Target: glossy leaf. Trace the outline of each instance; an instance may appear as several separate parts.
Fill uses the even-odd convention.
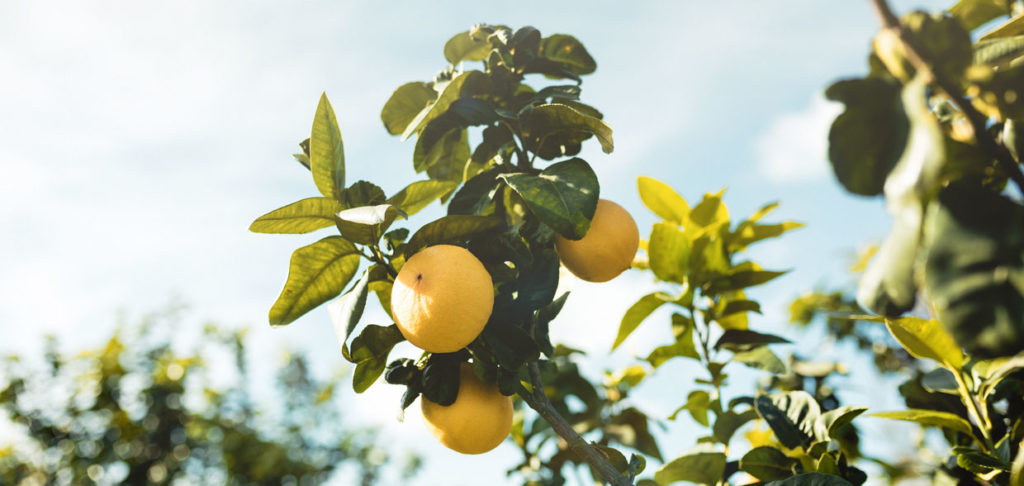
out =
[[[658,180],[642,176],[637,179],[639,194],[644,205],[664,220],[674,222],[678,225],[682,225],[688,222],[690,208],[686,200],[668,185]]]
[[[463,359],[460,353],[433,353],[429,357],[423,370],[422,379],[422,392],[425,398],[439,405],[449,406],[456,400],[460,385],[460,366]]]
[[[420,82],[409,82],[396,89],[384,106],[380,116],[388,132],[393,135],[400,135],[406,130],[412,120],[437,97],[437,93],[428,83]]]
[[[816,425],[817,431],[816,436],[820,438],[828,437],[834,439],[840,439],[840,429],[851,422],[855,418],[866,411],[868,407],[842,406],[821,414]]]
[[[616,438],[617,442],[637,450],[660,461],[664,461],[656,440],[649,430],[647,415],[634,408],[630,407],[611,417],[610,422],[614,429],[628,428],[628,432],[618,433]]]
[[[499,184],[498,176],[502,171],[497,168],[493,168],[476,175],[467,181],[453,196],[448,207],[448,214],[478,215],[490,204],[496,194]]]
[[[553,164],[537,175],[523,173],[505,174],[498,176],[523,198],[532,213],[542,222],[566,238],[576,240],[582,238],[588,230],[599,199],[599,187],[597,177],[589,165],[582,159],[575,158]]]
[[[389,199],[386,202],[398,208],[408,216],[415,214],[443,195],[453,190],[458,186],[458,182],[448,181],[424,180],[411,183]]]
[[[383,372],[390,352],[394,345],[405,339],[395,324],[388,326],[368,325],[359,336],[354,339],[351,346],[351,360],[357,364],[353,374],[353,388],[358,393],[362,393],[378,379]]]
[[[316,112],[310,138],[310,166],[315,184],[318,189],[323,196],[340,200],[341,193],[345,186],[345,165],[343,144],[339,126],[334,111],[327,98],[326,94],[322,94]]]
[[[320,197],[314,197],[300,200],[270,212],[256,219],[250,226],[250,231],[258,233],[275,233],[298,234],[311,232],[334,224],[334,214],[346,208],[343,204],[332,198]]]
[[[755,409],[768,424],[781,443],[788,448],[794,448],[807,445],[815,438],[815,426],[820,415],[820,407],[811,395],[803,391],[795,391],[768,396],[764,395],[758,396],[755,400]]]
[[[405,248],[406,255],[410,256],[423,247],[446,243],[460,243],[499,228],[502,224],[501,220],[493,217],[469,215],[449,215],[436,220],[421,227],[409,240]]]
[[[901,104],[899,84],[882,78],[865,78],[839,81],[828,88],[825,93],[828,99],[844,103],[847,109],[832,123],[829,135],[829,159],[836,176],[845,189],[855,194],[868,196],[881,195],[886,177],[903,153],[909,131],[909,124]]]
[[[363,314],[368,293],[369,271],[365,271],[359,281],[344,295],[328,304],[328,311],[337,338],[341,347],[343,357],[351,362],[356,362],[352,357],[348,345],[348,339],[357,325]]]
[[[693,207],[689,214],[689,221],[701,227],[715,229],[727,223],[730,218],[728,210],[722,199],[725,190],[724,188],[716,193],[705,193],[700,203]]]
[[[966,361],[963,353],[952,337],[938,321],[932,320],[926,320],[914,317],[907,317],[896,319],[886,319],[886,325],[889,331],[909,353],[916,357],[932,359],[955,371],[960,369]]]
[[[662,486],[668,485],[677,481],[687,481],[699,484],[715,484],[722,479],[726,464],[726,455],[716,452],[703,452],[679,457],[661,467],[655,474],[655,481]]]
[[[728,446],[733,436],[738,429],[747,423],[758,418],[758,413],[752,409],[739,413],[728,411],[718,414],[712,429],[714,439],[720,443]]]
[[[660,292],[656,292],[644,296],[632,305],[626,312],[621,321],[617,336],[611,348],[613,350],[617,348],[646,318],[658,308],[665,303],[673,300],[670,295]]]
[[[960,416],[947,412],[933,410],[919,409],[908,409],[910,410],[872,413],[867,416],[873,417],[904,421],[909,421],[928,426],[935,426],[969,435],[973,435],[970,423]]]
[[[402,135],[403,140],[408,139],[412,134],[421,132],[430,122],[446,113],[453,102],[464,96],[472,96],[486,92],[490,89],[490,81],[484,73],[475,70],[462,73],[445,85],[442,91],[435,101],[422,110],[408,125]]]
[[[708,416],[708,412],[711,406],[711,402],[710,395],[705,390],[696,390],[690,392],[687,398],[687,402],[681,406],[669,416],[669,420],[675,420],[678,414],[683,411],[687,411],[697,423],[705,427],[709,426]]]
[[[760,446],[750,450],[740,459],[739,468],[757,478],[763,481],[770,481],[784,479],[793,475],[792,467],[798,462],[796,460],[787,456],[777,448],[768,446]]]
[[[784,271],[767,271],[756,269],[751,270],[741,270],[729,275],[712,280],[705,290],[706,294],[716,294],[728,291],[738,290],[753,286],[764,284],[788,272]]]
[[[1024,15],[1018,14],[1018,15],[1006,23],[988,33],[981,38],[983,40],[987,40],[1006,37],[1016,36],[1024,34]]]
[[[373,206],[364,206],[344,210],[336,214],[336,224],[342,236],[352,242],[367,245],[374,245],[397,217],[402,216],[402,212],[390,203]]]
[[[354,275],[359,265],[360,255],[354,245],[340,236],[329,236],[315,243],[298,249],[292,255],[288,278],[280,296],[270,310],[269,319],[271,325],[287,325],[307,312],[339,294]]]
[[[604,153],[611,153],[614,148],[612,133],[612,129],[600,119],[582,113],[564,104],[554,103],[534,107],[529,113],[523,115],[520,120],[525,136],[539,151],[543,150],[544,139],[551,138],[563,133],[584,133],[596,136]]]
[[[924,282],[926,290],[931,297],[939,320],[970,355],[982,358],[1014,355],[1024,348],[1024,208],[1008,199],[969,182],[951,184],[940,193],[936,204],[932,205],[927,221],[925,243],[928,248]]]

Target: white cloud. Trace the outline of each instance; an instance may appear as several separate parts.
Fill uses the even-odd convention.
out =
[[[755,148],[758,172],[773,182],[805,182],[822,178],[828,174],[827,149],[828,132],[832,121],[841,111],[841,105],[826,100],[819,94],[814,97],[810,105],[803,111],[781,115],[759,136],[755,143]]]

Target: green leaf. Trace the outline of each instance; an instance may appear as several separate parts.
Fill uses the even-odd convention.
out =
[[[341,345],[343,357],[350,362],[356,362],[352,357],[347,344],[348,338],[356,327],[363,314],[368,293],[368,285],[370,273],[367,269],[356,285],[340,298],[328,304],[328,311],[336,335]]]
[[[664,220],[674,222],[678,225],[684,225],[688,220],[690,208],[686,200],[668,185],[658,180],[642,176],[637,178],[639,195],[644,204],[653,212]]]
[[[842,406],[821,414],[816,425],[816,436],[821,437],[827,437],[840,440],[839,432],[841,428],[850,423],[855,418],[866,411],[868,407]]]
[[[659,461],[663,461],[657,442],[649,430],[647,415],[634,408],[630,407],[610,418],[610,433],[615,435],[615,440],[623,445],[630,447]]]
[[[481,337],[502,367],[511,370],[519,369],[525,363],[539,358],[540,350],[533,338],[526,331],[503,319],[492,314],[492,318],[481,333]]]
[[[1011,475],[1009,484],[1017,485],[1024,484],[1024,440],[1018,446],[1018,452],[1011,465]]]
[[[728,223],[730,217],[726,206],[722,201],[722,195],[724,194],[725,188],[716,193],[705,193],[703,199],[689,212],[689,220],[693,223],[700,227],[714,229]]]
[[[406,130],[412,120],[437,97],[437,93],[429,83],[419,82],[409,82],[396,89],[384,106],[380,116],[388,132],[393,135],[400,135]]]
[[[559,297],[537,311],[535,319],[534,335],[534,339],[543,353],[550,357],[554,354],[554,349],[550,341],[549,332],[549,324],[561,311],[569,295],[568,290]]]
[[[384,371],[389,353],[394,346],[405,339],[396,325],[380,326],[371,324],[366,327],[361,334],[353,340],[351,348],[351,356],[356,365],[353,375],[353,388],[358,393],[362,393],[374,383]]]
[[[590,135],[596,136],[604,153],[611,153],[614,148],[612,133],[612,129],[600,119],[587,115],[561,103],[553,103],[534,107],[529,113],[521,116],[520,121],[523,131],[524,139],[535,152],[545,152],[553,149],[551,141],[545,139],[558,140],[560,136],[569,135],[573,141],[581,141]],[[581,137],[581,133],[586,135]]]
[[[686,279],[690,257],[690,238],[675,223],[665,222],[654,223],[647,247],[648,258],[650,268],[659,280],[670,282],[682,283]]]
[[[422,392],[425,398],[439,405],[448,406],[455,402],[460,386],[460,368],[463,361],[462,353],[434,353],[430,355],[423,370],[422,379]]]
[[[345,164],[342,138],[335,114],[325,93],[320,98],[313,123],[310,140],[310,165],[314,181],[321,194],[326,197],[341,200],[341,193],[345,186]]]
[[[578,157],[553,164],[537,175],[533,175],[522,173],[504,174],[499,177],[521,196],[533,214],[542,222],[566,238],[574,240],[580,239],[586,234],[595,211],[599,197],[599,187],[597,177],[588,163]]]
[[[1024,55],[1024,35],[1019,36],[1006,37],[980,41],[974,45],[974,62],[977,64],[997,65],[1011,62],[1015,59]]]
[[[466,241],[487,233],[501,227],[503,222],[498,218],[487,216],[463,215],[450,215],[438,219],[421,227],[409,240],[404,250],[406,255],[410,256],[420,249],[429,246],[446,243],[458,243]]]
[[[758,418],[758,413],[752,409],[741,413],[737,413],[732,411],[726,411],[718,415],[712,429],[714,439],[720,443],[728,446],[733,436],[738,429],[750,421]]]
[[[344,210],[336,214],[336,224],[342,236],[352,242],[367,245],[376,244],[382,235],[398,216],[402,215],[402,211],[390,204],[383,204],[374,206],[364,206]]]
[[[448,210],[449,215],[461,214],[466,215],[476,215],[482,213],[495,197],[499,184],[497,177],[502,171],[498,168],[492,168],[474,176],[465,183],[454,195],[449,203]]]
[[[766,486],[853,486],[850,482],[838,476],[815,472],[809,473],[799,474],[786,479],[769,482]]]
[[[732,291],[763,284],[787,273],[786,271],[767,271],[757,269],[753,270],[742,270],[729,275],[714,279],[708,285],[705,290],[705,294],[716,294],[728,291]]]
[[[740,460],[739,465],[740,469],[763,481],[771,481],[784,479],[793,475],[793,467],[798,461],[787,456],[776,448],[768,446],[761,446],[749,450]]]
[[[953,451],[956,456],[957,465],[961,467],[977,474],[986,474],[994,470],[1006,471],[1010,471],[1010,465],[997,458],[988,455],[978,450],[963,446],[953,447]]]
[[[287,325],[310,310],[340,294],[357,270],[360,258],[359,252],[352,243],[339,236],[329,236],[313,244],[300,248],[294,252],[291,258],[289,273],[284,289],[271,309],[269,315],[270,325]]]
[[[866,416],[895,420],[916,422],[922,425],[939,427],[973,436],[971,424],[961,417],[952,413],[932,410],[920,409],[908,409],[910,410],[872,413]]]
[[[889,331],[911,355],[920,358],[925,358],[934,360],[945,366],[954,372],[958,372],[965,362],[963,353],[952,337],[939,322],[934,320],[930,321],[914,317],[907,317],[896,319],[886,319],[886,325]]]
[[[670,295],[660,292],[656,292],[644,296],[631,306],[626,312],[621,321],[617,336],[611,350],[616,349],[640,324],[644,320],[652,313],[663,304],[673,300]]]
[[[815,427],[820,415],[820,407],[814,398],[805,391],[793,391],[779,394],[758,396],[755,400],[755,408],[762,418],[766,421],[781,443],[788,448],[793,448],[809,445],[815,438]]]
[[[426,171],[432,179],[462,181],[466,165],[470,162],[471,154],[468,139],[468,132],[464,127],[450,125],[447,119],[438,119],[431,123],[423,132],[417,141],[413,157],[414,169],[417,173]]]
[[[959,20],[963,27],[968,30],[973,30],[1000,16],[1006,15],[1010,15],[1009,4],[1004,0],[960,0],[949,9],[949,13],[954,17]]]
[[[343,204],[334,199],[322,197],[314,197],[301,200],[272,211],[256,219],[249,228],[250,231],[258,233],[275,233],[298,234],[311,232],[334,224],[335,214],[345,208]]]
[[[828,99],[845,103],[846,109],[832,124],[829,135],[829,158],[836,176],[845,189],[857,195],[872,196],[881,194],[886,177],[898,161],[905,148],[909,130],[909,124],[901,104],[899,83],[882,78],[871,78],[842,80],[830,86],[825,93]]]
[[[1016,17],[983,36],[980,40],[988,40],[998,38],[1015,36],[1024,34],[1024,15],[1017,15]]]
[[[898,222],[893,224],[889,234],[875,255],[868,264],[859,284],[857,294],[857,302],[869,310],[883,316],[896,317],[912,309],[916,300],[917,285],[914,279],[914,266],[920,239],[920,228]]]
[[[411,183],[389,199],[386,202],[398,208],[408,216],[415,214],[443,195],[453,190],[458,186],[458,182],[450,181],[424,180]]]
[[[733,360],[743,364],[751,368],[775,374],[783,374],[786,370],[784,363],[770,350],[766,346],[761,346],[745,351],[734,352]]]
[[[567,70],[577,75],[584,75],[592,73],[596,70],[596,63],[582,44],[572,36],[563,34],[554,34],[543,39],[540,44],[539,55],[558,64]]]
[[[937,202],[930,207],[925,230],[925,245],[928,249],[924,280],[925,289],[932,300],[938,319],[970,355],[982,359],[1017,354],[1024,346],[1024,208],[1008,199],[967,181],[951,184],[940,192]]]
[[[702,484],[715,484],[722,479],[725,471],[726,458],[724,454],[716,452],[705,452],[679,457],[661,467],[655,474],[655,480],[660,486],[664,486],[679,481],[687,481]]]
[[[725,349],[736,352],[739,351],[746,351],[769,344],[787,344],[792,342],[788,340],[772,334],[765,334],[748,330],[737,330],[731,329],[725,331],[714,345],[715,350]]]
[[[675,421],[677,415],[685,409],[697,423],[705,427],[709,425],[707,413],[711,406],[711,401],[709,393],[703,390],[695,390],[688,394],[687,402],[676,410],[668,418]]]
[[[408,125],[402,135],[402,140],[408,139],[412,134],[421,132],[430,122],[446,113],[453,102],[462,97],[482,94],[490,90],[491,84],[486,74],[476,70],[463,73],[458,76],[445,85],[436,100],[421,111]]]
[[[456,34],[447,41],[443,50],[444,55],[448,62],[454,65],[464,61],[481,61],[486,59],[492,50],[492,46],[488,40],[486,35],[473,35],[473,31],[466,31]]]
[[[676,340],[673,344],[657,347],[650,353],[646,359],[653,367],[657,368],[666,361],[675,357],[685,357],[697,360],[701,360],[694,343],[694,326],[692,320],[680,314],[677,313],[672,315],[672,328]]]

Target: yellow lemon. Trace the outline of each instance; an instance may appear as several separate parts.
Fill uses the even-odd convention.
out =
[[[556,236],[556,249],[563,264],[576,276],[589,282],[605,282],[612,279],[630,267],[639,245],[639,234],[637,226],[630,214],[617,203],[600,198],[589,229],[584,238],[577,240],[570,240],[560,236]]]
[[[449,406],[443,406],[430,401],[421,395],[421,409],[425,425],[429,432],[445,446],[462,454],[479,454],[490,451],[502,443],[511,430],[513,419],[513,406],[511,398],[501,394],[496,386],[487,384],[477,378],[469,364],[462,363],[460,369],[460,381],[459,390],[455,402]]]
[[[492,279],[482,263],[469,250],[453,245],[435,245],[424,249],[412,256],[402,267],[395,280],[391,295],[391,305],[392,315],[403,336],[414,345],[429,352],[444,353],[457,351],[472,342],[482,331],[492,312],[494,296]]]

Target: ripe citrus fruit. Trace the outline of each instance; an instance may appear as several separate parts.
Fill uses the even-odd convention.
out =
[[[460,369],[460,381],[459,390],[455,402],[449,406],[443,406],[430,401],[421,395],[421,409],[425,425],[429,432],[445,446],[462,454],[478,454],[490,451],[499,445],[510,432],[513,420],[513,407],[511,398],[501,394],[496,386],[485,383],[477,378],[470,364],[462,363]]]
[[[627,211],[619,205],[611,201],[600,199],[586,235],[581,240],[570,240],[560,236],[556,236],[556,249],[563,264],[576,276],[589,282],[604,282],[612,279],[630,267],[639,245],[639,235],[636,223]]]
[[[469,250],[453,245],[435,245],[424,249],[412,256],[402,267],[395,280],[391,295],[391,305],[392,315],[403,336],[414,345],[429,352],[444,353],[457,351],[472,342],[482,331],[492,312],[494,295],[492,279],[482,263]]]

